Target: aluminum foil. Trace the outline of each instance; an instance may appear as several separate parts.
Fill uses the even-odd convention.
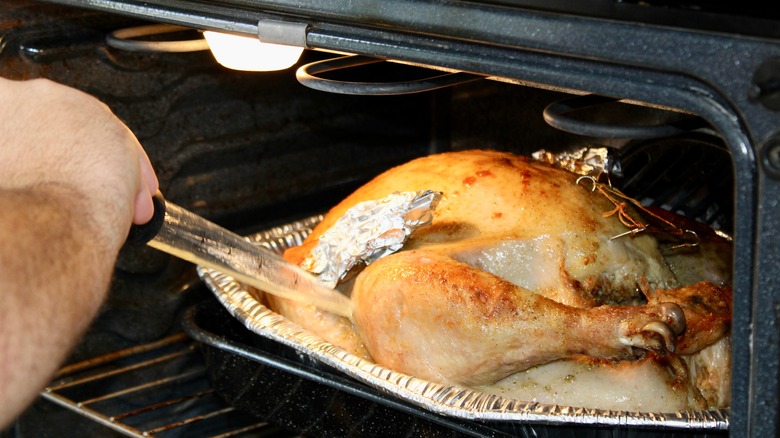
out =
[[[442,194],[428,190],[416,192],[397,192],[380,199],[360,203],[351,208],[326,232],[320,236],[319,241],[301,265],[306,270],[316,275],[323,283],[332,288],[347,277],[355,268],[367,265],[400,249],[413,231],[432,222],[433,212]]]
[[[618,163],[613,157],[615,150],[607,147],[587,147],[569,152],[555,153],[544,150],[537,151],[532,154],[532,158],[569,171],[576,174],[592,177],[598,181],[607,178],[611,175],[622,177],[622,171]]]
[[[470,420],[512,422],[527,428],[529,424],[570,426],[581,425],[619,428],[626,432],[625,426],[670,433],[675,430],[705,432],[728,431],[729,409],[661,413],[591,409],[539,403],[509,398],[456,386],[442,385],[391,370],[357,356],[323,340],[316,335],[264,306],[254,291],[229,276],[208,268],[199,267],[197,273],[226,309],[252,332],[293,348],[301,354],[332,367],[356,380],[381,390],[388,395],[416,405],[435,413]],[[280,252],[292,246],[300,245],[322,216],[317,216],[249,236],[249,240]]]

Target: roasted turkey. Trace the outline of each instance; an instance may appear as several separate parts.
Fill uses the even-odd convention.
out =
[[[284,257],[301,265],[322,234],[358,202],[380,199],[394,192],[432,190],[442,193],[431,224],[416,231],[400,251],[375,261],[340,287],[351,295],[356,310],[352,321],[307,306],[268,296],[272,308],[335,344],[391,369],[435,382],[459,385],[538,401],[609,409],[678,410],[728,406],[729,333],[731,316],[730,246],[715,234],[699,230],[697,252],[683,251],[665,258],[654,233],[632,233],[620,216],[641,217],[630,205],[614,202],[580,181],[576,175],[524,157],[498,151],[470,150],[439,154],[417,159],[381,174],[335,206],[301,246],[289,249]],[[608,382],[607,396],[588,395],[599,382]]]

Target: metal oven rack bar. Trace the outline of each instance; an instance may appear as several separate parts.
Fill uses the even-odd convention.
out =
[[[43,398],[130,437],[200,437],[221,438],[259,436],[292,437],[296,435],[234,409],[216,395],[210,385],[203,360],[194,341],[181,332],[154,342],[128,348],[69,365],[61,369],[55,379],[41,394]]]

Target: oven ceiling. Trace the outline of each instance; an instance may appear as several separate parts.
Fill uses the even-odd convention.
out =
[[[712,100],[722,107],[737,106],[736,111],[751,120],[762,120],[749,113],[766,110],[752,104],[746,91],[751,89],[754,75],[764,61],[776,55],[776,41],[768,38],[749,38],[738,34],[717,33],[623,21],[615,11],[633,7],[630,0],[619,2],[596,0],[587,3],[597,5],[590,14],[617,16],[609,19],[571,13],[561,14],[531,9],[538,0],[443,1],[437,0],[333,0],[224,0],[217,2],[170,0],[48,0],[54,2],[206,30],[218,30],[253,36],[263,33],[259,24],[262,20],[287,21],[306,26],[304,38],[307,47],[376,57],[506,79],[529,85],[542,86],[573,92],[584,92],[631,99],[695,113],[712,112],[712,117],[723,117],[708,101],[699,108],[691,105],[690,97],[678,95],[679,91]],[[745,20],[753,24],[752,29],[760,29],[764,20],[746,14],[729,16],[733,23]],[[692,11],[659,7],[667,17],[682,17]],[[551,0],[555,8],[580,12],[572,4],[583,3]],[[774,124],[760,127],[756,137],[762,139],[775,128]],[[730,131],[734,122],[725,120]],[[780,33],[780,26],[773,26],[774,32]],[[701,18],[714,13],[700,12]]]
[[[668,0],[481,0],[444,2],[429,0],[388,0],[381,2],[366,0],[345,0],[324,2],[316,0],[225,0],[217,2],[169,0],[142,1],[124,0],[49,0],[51,2],[111,11],[199,28],[231,31],[241,33],[252,33],[252,28],[265,13],[306,19],[314,17],[333,23],[387,28],[398,31],[428,32],[484,41],[500,42],[500,36],[515,33],[518,29],[513,25],[515,13],[539,12],[542,17],[547,12],[630,23],[654,24],[683,29],[692,29],[776,38],[780,37],[780,12],[772,11],[754,1],[732,2],[717,0],[695,0],[683,2]],[[495,31],[490,37],[487,28]]]

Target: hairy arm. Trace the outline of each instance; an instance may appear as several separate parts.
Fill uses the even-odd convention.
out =
[[[6,424],[23,410],[52,377],[77,338],[82,334],[103,300],[111,275],[115,251],[106,245],[94,241],[93,229],[84,209],[80,209],[78,195],[72,190],[55,186],[24,190],[0,190],[0,284],[3,290],[0,304],[0,399],[4,408],[0,410],[0,424]]]
[[[151,194],[157,190],[157,181],[148,159],[132,133],[102,103],[83,93],[43,80],[17,82],[0,79],[0,173],[0,407],[0,430],[15,418],[47,383],[96,314],[107,292],[116,257],[132,223],[144,223],[152,214]]]

